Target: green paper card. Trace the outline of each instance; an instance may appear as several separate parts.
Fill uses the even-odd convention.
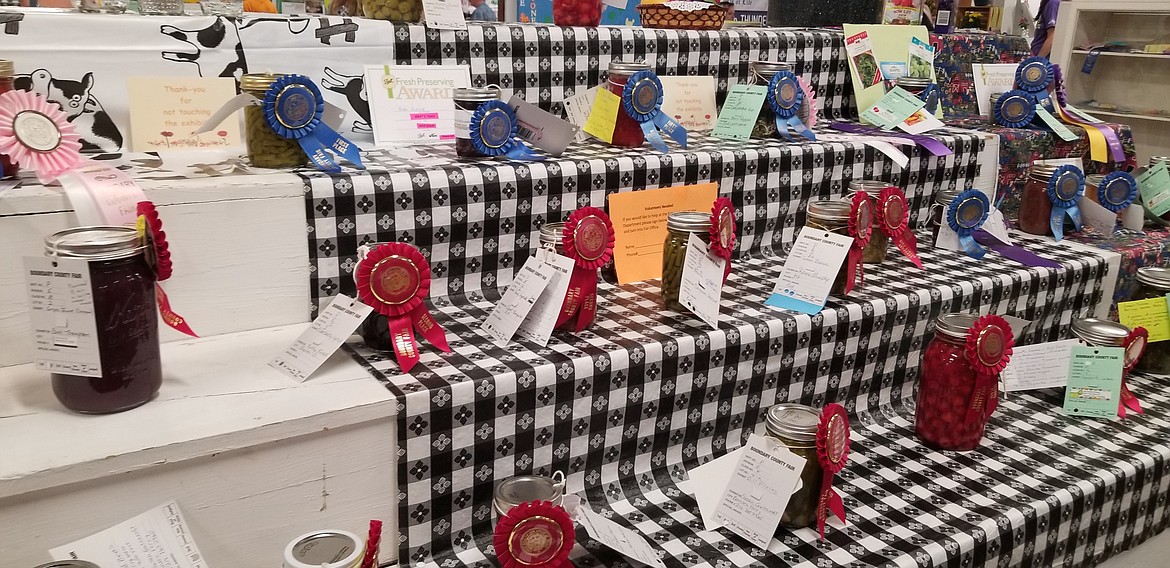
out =
[[[1076,141],[1079,137],[1070,130],[1054,116],[1041,106],[1037,105],[1036,110],[1037,116],[1064,141]]]
[[[899,87],[895,87],[878,101],[863,111],[860,116],[870,123],[877,125],[885,129],[891,129],[903,122],[912,115],[925,106],[925,102],[919,99],[914,95]]]
[[[1138,177],[1141,198],[1145,207],[1155,215],[1160,216],[1170,210],[1170,172],[1167,168],[1167,162],[1161,161],[1154,166],[1148,169]]]
[[[1116,347],[1096,347],[1076,346],[1072,348],[1068,384],[1065,395],[1064,410],[1067,415],[1111,418],[1117,415],[1120,398],[1123,368],[1124,349]]]
[[[729,92],[722,109],[719,113],[712,135],[716,137],[744,140],[749,139],[766,97],[767,87],[763,85],[751,85],[739,84],[732,87]]]

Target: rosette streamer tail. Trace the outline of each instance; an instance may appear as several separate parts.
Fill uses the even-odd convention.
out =
[[[842,521],[842,523],[847,523],[845,506],[843,501],[839,494],[832,487],[833,475],[825,475],[823,480],[820,501],[817,514],[818,532],[821,539],[824,540],[824,530],[830,512]]]
[[[846,274],[845,294],[847,295],[852,292],[853,288],[857,285],[863,284],[863,250],[855,244],[850,247],[846,263],[847,276]]]
[[[913,231],[905,230],[892,238],[895,245],[917,268],[924,269],[924,266],[917,252],[917,242]]]
[[[168,296],[163,289],[160,284],[156,283],[155,287],[156,293],[156,299],[160,314],[160,316],[165,324],[174,329],[189,336],[197,338],[199,337],[190,327],[184,317],[175,312],[171,307]]]

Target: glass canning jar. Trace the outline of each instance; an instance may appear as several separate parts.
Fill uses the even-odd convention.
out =
[[[622,105],[619,109],[612,138],[612,145],[624,147],[641,147],[644,142],[644,135],[640,124],[630,116]],[[628,79],[637,72],[650,70],[650,65],[643,62],[626,62],[615,60],[610,62],[608,69],[607,87],[610,92],[621,98]]]
[[[851,202],[843,199],[835,200],[809,202],[808,206],[806,226],[844,235],[848,235],[848,224],[852,206]],[[844,296],[847,282],[846,259],[842,263],[830,291],[831,295]]]
[[[768,436],[780,441],[792,452],[806,460],[804,467],[800,473],[800,486],[790,498],[781,518],[781,525],[793,529],[811,527],[816,523],[816,513],[823,477],[823,472],[817,457],[816,442],[817,431],[820,420],[820,413],[813,407],[792,403],[780,403],[769,408],[766,417],[766,431]]]
[[[1143,267],[1138,269],[1136,278],[1140,286],[1134,299],[1136,300],[1158,298],[1165,298],[1170,291],[1170,269],[1158,267]],[[1139,371],[1162,374],[1170,374],[1170,341],[1158,341],[1148,343],[1144,354],[1135,367]]]
[[[663,301],[667,308],[680,312],[690,312],[679,301],[679,292],[688,243],[690,234],[695,234],[705,243],[710,243],[710,214],[692,211],[671,212],[667,219],[667,234],[663,247],[663,263],[661,289]]]
[[[767,87],[775,73],[782,71],[792,71],[791,66],[785,62],[753,61],[750,65],[750,79],[749,84]],[[777,135],[775,115],[766,100],[761,109],[752,132],[752,137],[769,138]]]
[[[895,85],[909,92],[921,100],[924,94],[933,82],[928,78],[903,76],[896,79]],[[937,90],[931,90],[933,94],[930,98],[934,100],[924,100],[928,112],[933,112],[937,107],[938,101]]]
[[[0,94],[14,90],[14,65],[12,61],[0,59]],[[10,177],[14,175],[18,172],[18,166],[6,155],[0,155],[0,177]]]
[[[407,23],[419,22],[423,14],[422,0],[362,0],[362,10],[366,18]]]
[[[493,492],[493,509],[498,516],[503,516],[512,508],[523,503],[534,501],[547,501],[559,506],[563,503],[565,484],[564,474],[558,470],[550,477],[538,475],[522,475],[505,478],[496,485]]]
[[[138,5],[139,13],[145,15],[163,15],[180,16],[184,14],[184,6],[183,0],[139,0]]]
[[[564,247],[562,238],[565,225],[563,222],[546,223],[540,228],[539,235],[539,243],[542,248],[564,256]]]
[[[927,446],[949,450],[969,450],[977,447],[985,431],[986,414],[978,413],[974,422],[968,421],[968,411],[974,395],[977,381],[976,371],[965,356],[967,332],[976,320],[976,315],[952,313],[939,316],[936,321],[936,332],[926,349],[921,364],[915,416],[915,429],[918,436]]]
[[[940,228],[946,223],[945,219],[947,209],[953,200],[959,196],[962,190],[959,188],[949,188],[940,190],[934,194],[930,222],[932,233],[931,246],[937,241]]]
[[[889,236],[884,229],[884,221],[874,223],[869,242],[862,252],[864,264],[878,264],[886,260],[888,253]],[[849,191],[847,195],[850,199],[858,190],[863,190],[870,196],[871,210],[875,212],[875,217],[883,214],[877,207],[877,198],[882,190],[889,187],[888,183],[876,180],[854,180],[849,183]]]
[[[158,319],[155,291],[155,273],[145,258],[145,248],[135,228],[94,226],[69,229],[49,236],[45,239],[46,256],[81,259],[88,263],[102,377],[87,377],[57,373],[51,375],[52,388],[59,401],[69,410],[89,414],[113,413],[131,409],[148,402],[159,390],[162,380]]]
[[[1019,230],[1036,235],[1052,235],[1050,220],[1052,212],[1052,204],[1048,195],[1048,185],[1058,166],[1033,163],[1028,178],[1021,195],[1017,223]]]
[[[245,134],[248,157],[254,166],[265,168],[291,168],[305,165],[308,161],[308,157],[297,141],[280,136],[269,126],[260,105],[251,104],[244,108],[245,118]],[[283,75],[271,74],[244,74],[240,82],[242,91],[262,100],[271,84]]]
[[[473,114],[482,102],[500,100],[500,92],[498,88],[490,87],[458,87],[453,89],[455,144],[456,153],[459,157],[472,158],[481,158],[487,157],[476,149],[470,137],[470,122]]]
[[[602,4],[601,0],[553,0],[552,5],[554,25],[565,27],[572,26],[595,27],[599,26],[601,21]]]

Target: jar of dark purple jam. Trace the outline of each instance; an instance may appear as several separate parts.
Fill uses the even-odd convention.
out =
[[[471,139],[470,130],[470,122],[474,113],[483,102],[495,100],[500,100],[500,90],[492,85],[487,87],[464,87],[455,88],[453,92],[455,111],[455,142],[456,154],[463,158],[482,158],[487,156],[477,150]]]
[[[155,291],[155,273],[145,258],[145,248],[137,231],[131,227],[111,227],[96,226],[69,229],[46,237],[46,256],[81,259],[88,262],[97,334],[97,343],[102,373],[102,377],[88,377],[56,373],[51,374],[52,388],[59,401],[70,410],[88,414],[114,413],[134,408],[148,402],[159,390],[162,379],[158,319]]]

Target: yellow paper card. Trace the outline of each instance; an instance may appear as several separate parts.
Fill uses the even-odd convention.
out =
[[[195,136],[190,135],[236,94],[234,78],[212,77],[130,77],[128,83],[132,150],[137,152],[154,151],[225,148],[240,145],[241,135],[237,116],[229,118],[212,131]]]
[[[621,103],[619,96],[603,88],[598,91],[588,119],[583,127],[584,131],[608,143],[612,143],[612,137]]]
[[[1170,340],[1170,307],[1168,307],[1168,299],[1159,297],[1148,299],[1118,303],[1118,312],[1120,323],[1132,328],[1139,326],[1146,328],[1149,334],[1148,342],[1153,342]]]
[[[609,213],[615,229],[616,237],[614,262],[620,284],[642,281],[662,277],[663,244],[667,233],[666,224],[669,213],[677,211],[693,211],[710,212],[718,191],[717,182],[693,185],[620,193],[609,195]]]

